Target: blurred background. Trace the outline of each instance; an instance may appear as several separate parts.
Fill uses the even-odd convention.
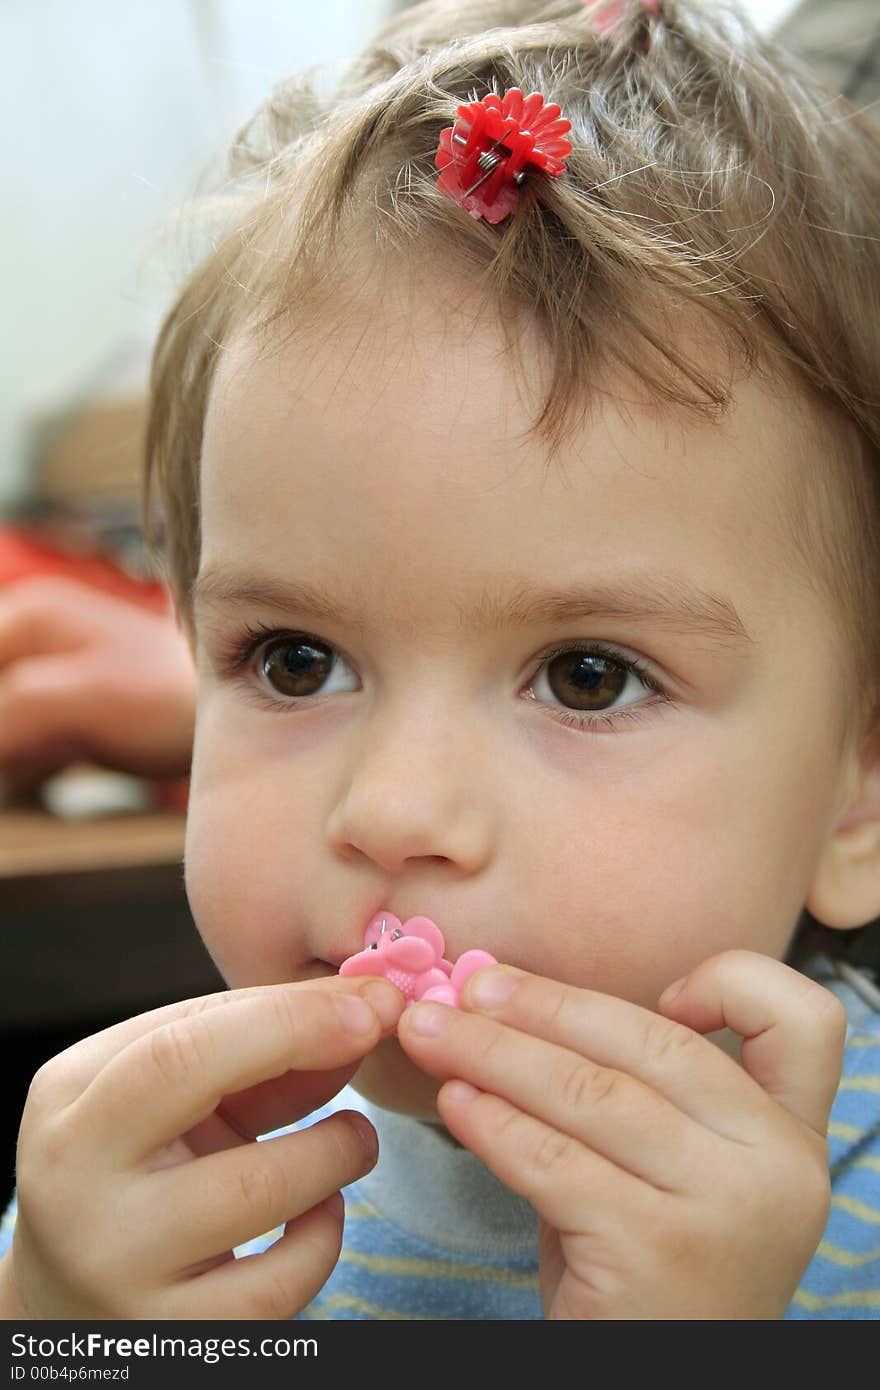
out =
[[[221,987],[188,915],[181,869],[187,789],[186,760],[160,747],[148,714],[129,723],[145,747],[144,757],[113,756],[109,746],[57,740],[37,755],[26,743],[56,677],[47,665],[41,680],[33,646],[64,602],[44,581],[69,581],[100,597],[93,615],[83,599],[70,612],[68,647],[95,648],[122,625],[129,635],[132,679],[138,651],[172,672],[180,708],[178,738],[184,742],[189,678],[179,649],[164,645],[168,598],[145,561],[138,519],[139,455],[149,354],[157,326],[190,264],[191,240],[173,236],[175,209],[208,186],[222,162],[223,147],[279,78],[316,62],[335,64],[354,54],[401,3],[390,0],[153,0],[149,6],[120,5],[113,0],[8,0],[0,9],[0,50],[3,54],[4,218],[0,229],[4,338],[0,398],[0,1025],[5,1077],[0,1129],[0,1209],[13,1185],[14,1140],[28,1081],[42,1061],[83,1035],[152,1005]],[[779,34],[853,100],[864,107],[878,100],[878,0],[744,0],[761,27]],[[30,690],[26,714],[4,715],[4,690]]]

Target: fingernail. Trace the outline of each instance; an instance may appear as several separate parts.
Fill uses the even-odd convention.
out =
[[[658,1001],[658,1006],[662,1006],[670,1004],[682,992],[687,980],[686,976],[675,981],[666,988],[661,995]]]
[[[443,1095],[454,1103],[461,1104],[469,1103],[479,1096],[480,1092],[470,1084],[459,1079],[455,1079],[446,1083],[443,1088]]]
[[[509,999],[518,982],[516,977],[507,972],[493,969],[479,971],[469,983],[467,989],[468,1002],[483,1008],[491,1009],[499,1007]]]
[[[367,1152],[377,1154],[378,1148],[376,1131],[367,1117],[358,1111],[348,1111],[345,1118],[357,1132]]]
[[[373,1010],[367,1002],[358,995],[350,994],[339,994],[333,999],[343,1028],[348,1032],[354,1035],[361,1035],[372,1030],[375,1023],[375,1015]]]
[[[413,1031],[424,1036],[435,1036],[441,1033],[451,1021],[454,1010],[447,1005],[430,1003],[417,1003],[409,1007],[409,1021]]]
[[[339,1190],[324,1201],[323,1206],[333,1217],[337,1219],[344,1218],[344,1200]]]
[[[391,1028],[397,1023],[405,1002],[401,993],[396,987],[389,983],[375,981],[361,988],[359,995],[366,1000],[379,1017],[384,1028]]]

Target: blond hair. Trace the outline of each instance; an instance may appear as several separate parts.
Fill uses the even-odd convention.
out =
[[[501,317],[526,314],[539,326],[552,363],[547,393],[535,424],[553,448],[586,405],[599,368],[610,363],[635,372],[663,404],[718,418],[731,402],[731,377],[683,354],[677,325],[686,311],[713,325],[741,369],[795,374],[828,426],[826,459],[792,503],[788,525],[806,570],[839,608],[860,725],[873,727],[880,684],[880,311],[880,137],[870,122],[752,28],[734,7],[665,0],[656,18],[632,0],[612,34],[597,34],[581,0],[431,0],[399,15],[348,70],[333,97],[320,101],[303,80],[281,85],[237,138],[231,150],[230,214],[225,233],[185,286],[161,328],[153,359],[143,498],[147,542],[164,553],[167,576],[186,617],[200,553],[199,464],[205,412],[219,354],[239,327],[268,334],[286,319],[297,329],[308,297],[334,296],[349,232],[365,233],[376,256],[405,247],[475,270]],[[436,186],[434,159],[440,130],[452,123],[458,102],[516,86],[559,103],[571,124],[572,153],[562,178],[530,177],[518,213],[495,228],[472,218]],[[158,526],[151,501],[154,484],[160,501]]]

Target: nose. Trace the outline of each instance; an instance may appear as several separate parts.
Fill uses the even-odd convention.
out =
[[[422,708],[418,715],[390,716],[361,729],[343,793],[330,814],[327,830],[332,846],[339,851],[355,848],[391,876],[397,875],[408,861],[417,859],[447,861],[463,873],[476,874],[490,857],[493,833],[491,782],[487,769],[488,751],[475,732],[466,732],[448,713],[436,718]]]

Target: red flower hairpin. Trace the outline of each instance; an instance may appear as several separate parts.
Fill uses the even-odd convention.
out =
[[[535,92],[525,98],[521,90],[513,87],[500,97],[494,93],[458,107],[456,123],[441,132],[434,164],[441,172],[437,185],[455,199],[470,215],[496,225],[516,209],[529,167],[556,178],[562,173],[573,145],[562,137],[571,129],[570,122],[562,118],[559,105],[544,102],[542,94]]]

